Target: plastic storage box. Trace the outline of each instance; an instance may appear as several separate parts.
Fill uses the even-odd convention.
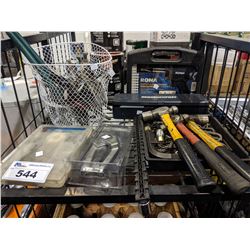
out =
[[[52,169],[47,178],[45,183],[38,183],[22,182],[10,180],[1,180],[2,184],[17,184],[26,185],[30,184],[34,186],[51,187],[62,187],[67,179],[71,169],[71,164],[70,160],[75,159],[80,159],[84,155],[86,146],[89,142],[93,130],[92,128],[76,127],[58,127],[47,125],[43,125],[39,127],[26,139],[6,158],[2,161],[2,177],[14,161],[22,161],[46,163],[50,163],[54,164]]]
[[[94,138],[92,138],[91,144],[88,148],[84,156],[81,161],[76,160],[71,162],[72,164],[72,173],[70,177],[69,183],[75,185],[83,186],[92,188],[105,189],[117,189],[121,188],[124,182],[124,174],[125,168],[129,153],[131,138],[132,127],[114,126],[102,126],[96,133]]]

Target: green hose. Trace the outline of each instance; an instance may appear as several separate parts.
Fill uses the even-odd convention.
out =
[[[46,64],[34,50],[20,34],[21,33],[15,32],[7,32],[8,35],[18,49],[21,51],[31,64],[41,64],[41,66],[37,66],[37,68],[36,69],[41,76],[44,81],[47,85],[52,86],[63,87],[59,85],[54,83],[52,79],[54,79],[61,78],[55,74],[49,68]]]

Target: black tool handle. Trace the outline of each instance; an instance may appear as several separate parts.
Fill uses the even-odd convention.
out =
[[[195,180],[197,186],[200,192],[201,191],[208,192],[215,188],[216,184],[215,183],[207,173],[205,170],[203,166],[193,151],[191,147],[188,143],[184,138],[179,139],[175,140],[175,143],[178,149],[180,156],[184,159],[187,164],[192,175]]]
[[[210,149],[203,141],[199,141],[194,144],[194,146],[197,150],[205,159],[211,168],[215,170],[216,172],[222,179],[227,185],[229,189],[233,192],[237,194],[243,193],[245,191],[249,188],[250,188],[250,182],[245,179],[240,175],[224,160],[215,152]]]
[[[224,146],[220,146],[215,149],[216,152],[224,159],[241,175],[249,181],[250,181],[250,166],[248,165],[244,162],[236,155],[234,153]]]

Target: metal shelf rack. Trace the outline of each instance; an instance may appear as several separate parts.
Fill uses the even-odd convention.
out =
[[[160,173],[153,173],[148,171],[149,167],[142,153],[143,146],[141,139],[140,131],[136,130],[134,137],[134,144],[131,150],[131,161],[127,169],[126,177],[127,183],[123,189],[114,191],[110,193],[105,193],[89,194],[85,193],[83,187],[73,187],[66,184],[63,188],[54,189],[34,188],[2,188],[1,193],[1,200],[2,204],[51,204],[74,203],[107,203],[138,202],[145,217],[150,217],[149,202],[178,201],[186,205],[190,209],[191,217],[199,217],[193,208],[203,204],[210,204],[210,216],[215,217],[216,213],[222,216],[231,217],[235,216],[237,209],[242,208],[241,204],[246,204],[250,203],[250,190],[241,195],[235,195],[228,191],[226,187],[219,185],[213,193],[200,193],[197,189],[195,185],[182,182],[177,185],[167,184],[170,179],[177,176],[181,179],[190,177],[189,171],[180,171]],[[204,63],[202,71],[202,86],[201,93],[205,95],[210,102],[210,112],[216,118],[216,122],[221,124],[220,128],[225,132],[233,144],[237,145],[240,150],[237,153],[247,161],[249,161],[249,143],[246,137],[246,129],[242,129],[234,123],[235,115],[229,116],[228,111],[229,106],[225,103],[230,103],[232,98],[236,98],[236,108],[239,104],[239,98],[243,99],[243,106],[245,107],[249,98],[249,85],[245,94],[241,93],[242,88],[240,88],[238,93],[232,94],[231,90],[236,83],[236,79],[231,75],[226,93],[221,92],[222,83],[228,59],[229,50],[235,53],[233,64],[237,71],[242,61],[242,54],[246,55],[249,60],[250,48],[250,43],[242,39],[236,39],[225,36],[194,33],[192,48],[202,51],[204,54]],[[74,33],[44,33],[37,36],[26,38],[31,44],[42,43],[50,43],[52,39],[63,37],[74,40]],[[216,93],[212,95],[211,90],[214,74],[214,66],[216,63],[219,48],[223,48],[225,52],[223,57],[222,66]],[[6,156],[10,149],[15,149],[17,138],[13,138],[3,103],[1,102],[2,111],[6,125],[12,142],[7,151],[3,152],[1,156]],[[6,51],[15,49],[10,41],[2,41],[2,52],[8,60]],[[219,207],[224,207],[226,201],[230,204],[225,214],[214,211]],[[43,113],[43,105],[39,97],[41,109],[39,115],[43,115],[43,123],[47,122],[46,118]],[[33,118],[28,125],[33,124],[37,127],[36,121],[37,117],[33,113]],[[22,134],[28,136],[27,127],[24,123]],[[241,84],[245,84],[246,70],[241,78]],[[22,123],[22,113],[19,106],[20,116],[20,120]],[[245,118],[246,124],[249,120],[249,113]],[[14,90],[15,84],[12,76],[11,78]],[[9,70],[11,75],[10,65],[7,65]],[[223,97],[225,102],[220,104]],[[18,97],[16,93],[16,99],[18,104]],[[30,105],[32,109],[32,103],[30,99]],[[247,68],[248,59],[245,66]]]

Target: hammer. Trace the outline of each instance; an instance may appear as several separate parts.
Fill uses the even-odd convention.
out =
[[[216,184],[207,173],[199,160],[188,143],[179,132],[175,126],[171,119],[170,114],[178,113],[178,108],[174,106],[170,107],[161,107],[156,109],[152,111],[143,112],[142,115],[143,120],[147,122],[153,120],[160,118],[164,124],[167,128],[178,149],[178,152],[181,158],[186,162],[193,177],[196,183],[198,190],[204,192],[208,192],[215,188]]]
[[[184,135],[195,148],[205,159],[211,168],[215,170],[216,172],[227,185],[229,189],[233,192],[237,194],[243,193],[245,191],[250,188],[250,182],[245,179],[238,173],[224,160],[219,156],[216,152],[209,148],[209,146],[201,140],[195,135],[184,125],[182,121],[185,119],[187,119],[191,118],[185,115],[184,117],[182,116],[175,116],[175,118],[174,122],[179,131]]]
[[[217,153],[226,161],[241,175],[250,182],[250,166],[243,161],[235,154],[230,150],[225,145],[220,142],[219,142],[212,137],[200,128],[194,121],[190,120],[189,116],[185,114],[185,119],[187,123],[187,127],[190,129],[200,137],[209,147],[209,148]]]

